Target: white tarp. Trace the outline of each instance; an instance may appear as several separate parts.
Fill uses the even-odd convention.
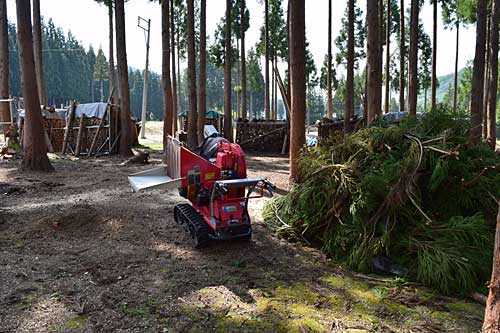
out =
[[[75,113],[75,118],[80,118],[84,113],[86,117],[91,117],[102,118],[106,109],[108,104],[106,103],[90,103],[86,104],[78,104]],[[72,107],[68,107],[66,110],[68,116],[69,116],[70,108]]]

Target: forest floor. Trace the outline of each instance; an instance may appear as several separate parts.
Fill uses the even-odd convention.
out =
[[[252,201],[250,207],[254,225],[254,236],[251,242],[221,242],[202,250],[192,250],[188,237],[173,221],[174,204],[185,201],[177,193],[159,190],[133,194],[127,182],[127,175],[150,168],[146,165],[119,165],[123,161],[119,156],[84,159],[63,158],[50,154],[56,173],[44,174],[17,171],[21,160],[0,161],[0,332],[382,332],[480,332],[483,316],[483,307],[465,300],[444,297],[428,289],[398,279],[355,274],[335,264],[318,251],[299,244],[292,244],[275,238],[262,222],[261,212],[267,198]],[[248,159],[249,176],[268,177],[277,184],[279,193],[287,190],[288,160],[280,156],[257,156],[249,154]],[[151,164],[160,163],[160,153],[152,152]]]

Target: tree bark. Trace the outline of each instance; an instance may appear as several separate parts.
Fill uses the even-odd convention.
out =
[[[436,71],[437,65],[437,40],[438,8],[438,0],[433,0],[433,37],[432,58],[432,62],[431,85],[431,111],[434,111],[436,106],[437,79],[437,75]]]
[[[246,62],[245,39],[245,31],[242,25],[241,32],[241,78],[241,115],[243,119],[247,119],[247,91]],[[246,5],[246,0],[241,0],[241,21],[244,22]]]
[[[194,151],[198,145],[197,130],[197,109],[196,76],[195,27],[194,0],[187,0],[187,36],[188,58],[188,84],[189,106],[187,142],[189,149]]]
[[[269,80],[269,4],[269,0],[264,0],[265,6],[265,116],[266,120],[270,120],[270,111]]]
[[[24,136],[23,144],[24,154],[22,165],[23,169],[39,171],[51,171],[53,169],[47,156],[47,146],[45,140],[45,131],[40,106],[40,100],[38,94],[33,46],[30,0],[16,0],[17,10],[17,22],[18,36],[19,58],[23,96],[25,109]]]
[[[409,64],[409,77],[408,100],[408,111],[410,117],[416,118],[417,107],[418,87],[418,40],[419,36],[418,32],[419,16],[419,7],[418,0],[411,0],[410,36]]]
[[[305,0],[290,0],[290,35],[289,46],[291,62],[291,120],[290,143],[290,183],[297,183],[301,181],[299,166],[300,151],[305,142],[305,122],[306,100],[306,76],[305,27]]]
[[[180,68],[180,35],[179,30],[181,29],[177,29],[176,34],[177,32],[177,83],[178,91],[177,89],[178,97],[177,95],[178,101],[177,99],[178,107],[178,113],[182,113],[183,109],[183,98],[182,93],[183,95],[182,88],[183,90],[182,83],[181,79],[182,80]],[[177,124],[177,119],[176,122]]]
[[[42,51],[42,30],[41,25],[40,4],[40,0],[33,0],[33,35],[34,49],[35,63],[36,75],[38,90],[39,98],[41,104],[47,106],[47,98],[45,84],[44,71]]]
[[[349,133],[351,129],[350,126],[350,119],[353,114],[354,116],[354,60],[355,46],[354,23],[354,14],[355,0],[349,0],[348,5],[348,43],[347,64],[346,91],[345,95],[344,114],[344,132]]]
[[[206,82],[207,78],[206,59],[206,0],[200,0],[200,47],[199,70],[199,105],[198,128],[198,142],[202,143],[204,139],[204,129],[206,113]]]
[[[171,17],[170,22],[171,32],[170,30],[171,42],[171,54],[172,76],[172,84],[173,106],[173,113],[172,117],[173,127],[173,134],[177,133],[177,123],[178,109],[177,86],[176,63],[176,56],[175,52],[176,48],[175,37],[174,1],[170,0],[170,11]]]
[[[496,144],[496,112],[497,102],[498,80],[498,63],[499,41],[499,31],[500,9],[500,0],[493,0],[490,30],[490,63],[489,88],[487,116],[487,122],[486,126],[487,132],[486,138],[489,145],[494,151]]]
[[[332,101],[333,103],[332,84],[332,0],[328,0],[328,61],[328,68],[327,96],[328,100],[327,101],[327,115],[328,119],[333,119],[333,108]]]
[[[472,82],[471,105],[471,121],[470,142],[473,144],[479,143],[482,132],[482,117],[483,109],[484,87],[485,59],[486,31],[486,16],[487,0],[478,0],[477,5],[476,41],[476,43]]]
[[[130,96],[128,74],[128,69],[126,48],[125,27],[125,19],[124,0],[116,0],[115,3],[116,40],[117,46],[117,57],[120,104],[120,129],[121,133],[120,137],[119,150],[120,155],[127,157],[132,155],[131,147],[132,143],[132,127],[130,105]]]
[[[488,104],[490,92],[489,88],[490,66],[490,45],[491,23],[490,21],[491,17],[488,12],[487,19],[487,25],[486,34],[485,63],[484,86],[484,94],[482,114],[482,136],[486,141],[487,135],[487,120]]]
[[[483,324],[483,333],[500,333],[500,201],[497,217],[495,241],[494,246],[493,267],[491,280],[489,286],[489,295],[486,306],[484,323]],[[496,4],[499,1],[495,0]]]
[[[275,73],[274,83],[275,97],[274,105],[275,113],[275,120],[279,119],[278,118],[278,88],[277,73]],[[277,56],[275,56],[274,63],[274,67],[277,71]]]
[[[0,99],[9,99],[9,61],[8,28],[7,9],[6,0],[0,0]],[[6,102],[0,102],[0,121],[5,122],[10,121],[10,103]],[[9,125],[2,125],[2,131],[5,138],[5,135],[9,129]]]
[[[225,53],[224,76],[224,135],[229,141],[233,142],[232,123],[231,96],[231,59],[232,55],[231,42],[231,14],[232,0],[226,0],[226,28]]]
[[[385,100],[384,113],[389,113],[390,109],[390,46],[391,24],[391,5],[390,0],[387,0],[386,27],[386,57],[385,80]]]
[[[399,108],[401,112],[405,111],[405,57],[406,53],[405,46],[405,19],[404,4],[404,0],[400,0],[400,66],[399,89]]]
[[[170,10],[169,1],[165,0],[161,1],[162,23],[162,74],[163,96],[164,103],[163,118],[163,139],[164,161],[167,161],[167,146],[168,136],[172,136],[174,132],[173,127],[173,114],[174,104],[172,92],[170,64]]]
[[[457,16],[456,31],[456,41],[455,60],[455,64],[454,85],[453,106],[452,110],[454,114],[455,113],[457,112],[457,108],[458,88],[458,71],[459,51],[459,42],[460,28],[460,24]]]
[[[114,37],[113,14],[113,7],[112,2],[110,2],[108,7],[109,25],[109,67],[108,71],[109,71],[108,77],[109,81],[109,89],[110,93],[114,91],[116,91],[115,76],[114,53]]]
[[[370,126],[380,112],[381,108],[381,69],[379,65],[380,36],[379,7],[379,0],[375,1],[367,1],[367,77],[368,87],[367,92],[368,106],[367,115],[367,125]]]

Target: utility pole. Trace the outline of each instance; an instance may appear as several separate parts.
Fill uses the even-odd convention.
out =
[[[139,16],[138,19],[138,27],[144,30],[146,37],[146,63],[144,73],[144,78],[143,95],[142,104],[141,125],[140,138],[145,140],[145,127],[147,115],[147,101],[149,68],[149,59],[150,37],[150,32],[151,20],[149,19],[147,20]],[[144,26],[140,24],[147,24],[147,27]]]

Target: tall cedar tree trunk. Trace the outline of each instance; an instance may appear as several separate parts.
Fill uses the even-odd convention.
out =
[[[347,133],[351,131],[350,124],[350,119],[354,114],[354,62],[355,44],[354,25],[355,11],[354,13],[355,0],[349,0],[348,5],[348,38],[347,69],[346,88],[344,110],[344,132]]]
[[[419,12],[419,0],[411,0],[410,34],[409,62],[409,76],[408,99],[408,111],[410,117],[416,118],[417,105],[418,87],[418,40],[419,36],[418,32]]]
[[[7,11],[6,0],[0,0],[0,99],[9,99],[9,66],[8,33],[8,26]],[[0,122],[5,122],[10,121],[10,104],[7,102],[0,102]],[[3,125],[2,130],[4,137],[9,128],[9,125]]]
[[[279,119],[278,118],[278,86],[277,73],[275,73],[275,77],[274,81],[275,89],[274,87],[275,93],[275,106],[274,104],[275,112],[275,116],[276,114],[275,120]],[[274,65],[274,67],[277,71],[277,56],[275,56]]]
[[[247,87],[246,66],[246,62],[245,39],[245,34],[244,27],[241,27],[241,78],[242,76],[241,83],[241,115],[243,119],[247,119]],[[241,22],[244,22],[245,15],[246,1],[242,0],[241,3],[240,13],[241,17]]]
[[[173,112],[174,104],[172,92],[170,69],[170,24],[169,1],[165,0],[161,1],[162,23],[162,74],[163,96],[164,103],[163,122],[163,138],[164,158],[165,162],[167,159],[167,137],[173,135]]]
[[[240,108],[240,94],[238,90],[235,91],[236,95],[236,119],[240,118],[241,117]],[[236,71],[237,69],[236,78],[236,85],[240,85],[241,80],[240,71],[240,59],[236,59]],[[240,48],[239,44],[240,40],[236,37],[236,44],[237,42],[236,49],[237,53],[235,54],[239,55],[240,53]],[[236,11],[239,8],[235,8]]]
[[[177,36],[177,80],[178,92],[177,90],[178,96],[178,102],[177,100],[178,106],[178,113],[182,113],[183,107],[183,101],[181,80],[180,65],[180,28],[178,28],[176,32]]]
[[[431,85],[431,111],[434,111],[436,106],[437,79],[437,75],[436,71],[437,65],[437,40],[438,8],[438,0],[433,0],[433,37],[432,58],[432,62]]]
[[[390,110],[390,46],[391,24],[391,5],[390,0],[387,0],[386,26],[386,57],[385,80],[385,100],[384,113],[388,113]]]
[[[40,0],[33,0],[33,34],[34,50],[35,62],[36,76],[38,89],[39,99],[41,104],[47,106],[47,97],[46,93],[43,63],[42,50],[42,32],[41,25],[40,4]]]
[[[369,126],[374,120],[380,111],[381,105],[381,71],[378,64],[380,56],[379,52],[380,44],[380,39],[379,4],[379,0],[375,1],[367,1],[367,80],[368,84],[367,91],[368,106],[367,115],[367,125]]]
[[[170,11],[171,17],[170,22],[171,32],[170,30],[171,42],[171,50],[172,84],[173,106],[173,113],[172,117],[173,127],[173,134],[177,133],[177,123],[178,109],[177,86],[176,63],[175,49],[176,51],[175,44],[175,26],[174,1],[170,0]]]
[[[489,295],[486,306],[484,323],[483,324],[483,333],[500,333],[500,202],[497,216],[496,231],[494,246],[493,266],[492,275],[489,286]],[[493,1],[498,4],[498,0]]]
[[[200,0],[200,39],[199,76],[199,106],[198,129],[198,142],[202,143],[204,139],[204,130],[206,110],[206,82],[207,78],[206,59],[206,0]]]
[[[53,169],[47,156],[47,147],[45,139],[45,131],[40,107],[40,103],[36,78],[36,74],[33,45],[30,0],[16,0],[17,10],[17,22],[18,36],[19,58],[21,76],[22,90],[24,99],[25,111],[24,141],[23,145],[24,151],[24,155],[22,165],[23,169],[38,171],[51,171]]]
[[[275,102],[274,104],[275,98],[275,92],[274,87],[275,89],[274,83],[275,79],[274,64],[274,56],[271,56],[271,100],[271,119],[274,120],[275,120],[275,107],[274,109]]]
[[[270,119],[270,101],[269,90],[270,86],[269,81],[269,4],[269,0],[264,0],[265,6],[265,94],[265,119],[268,120]]]
[[[226,26],[225,53],[224,76],[224,135],[229,141],[233,142],[232,123],[231,96],[231,59],[232,55],[231,38],[231,14],[232,0],[226,0]]]
[[[452,111],[456,114],[457,109],[458,87],[458,72],[459,50],[459,45],[460,27],[460,23],[457,16],[456,29],[456,42],[455,59],[455,63],[454,84],[453,105]],[[458,6],[458,0],[457,1],[457,8]]]
[[[486,41],[485,54],[486,52],[485,59],[485,63],[484,86],[484,96],[483,100],[482,121],[482,136],[485,140],[487,137],[487,115],[489,96],[489,89],[490,63],[490,37],[491,29],[490,20],[491,16],[488,12],[487,18]]]
[[[287,76],[287,83],[288,81],[287,88],[286,86],[287,92],[288,104],[291,105],[291,94],[290,79],[291,81],[290,75],[291,69],[290,54],[289,47],[287,50],[287,69],[288,69],[286,74]],[[289,46],[290,34],[290,1],[288,1],[287,10],[287,47]],[[289,115],[287,115],[287,126],[288,126],[287,130],[289,131],[289,124],[290,118],[289,120]]]
[[[333,119],[333,108],[332,101],[333,103],[332,89],[332,0],[329,0],[328,3],[328,61],[328,74],[327,91],[328,89],[327,96],[328,100],[327,101],[327,115],[328,119]]]
[[[480,140],[482,132],[482,121],[483,105],[484,91],[485,57],[486,35],[486,18],[487,0],[477,0],[476,44],[472,81],[471,104],[471,121],[470,142],[474,144],[478,143]]]
[[[497,102],[498,80],[498,62],[499,40],[499,30],[500,0],[493,0],[490,30],[490,67],[489,88],[487,116],[487,122],[486,126],[487,132],[486,138],[488,143],[492,149],[495,149],[496,141],[496,110]]]
[[[300,151],[305,142],[305,122],[306,100],[306,65],[305,22],[305,0],[290,0],[290,36],[289,45],[291,65],[291,120],[290,143],[290,183],[296,183],[300,182],[300,176],[299,163]]]
[[[109,81],[109,89],[110,93],[114,90],[116,86],[115,81],[115,76],[114,53],[114,37],[113,14],[113,3],[111,0],[108,5],[109,27],[109,67],[108,71],[109,71],[108,77]],[[116,89],[115,91],[114,95],[116,93]]]
[[[132,156],[131,146],[133,141],[132,134],[132,127],[130,105],[130,96],[128,74],[128,69],[126,48],[125,27],[125,19],[124,0],[115,0],[116,41],[117,47],[117,61],[119,86],[120,106],[120,129],[121,133],[120,137],[119,152],[121,156]]]
[[[400,3],[400,66],[399,89],[399,109],[401,112],[405,111],[405,57],[406,53],[405,44],[405,17],[404,4],[404,0],[401,0]]]
[[[197,131],[197,109],[196,76],[195,27],[194,0],[187,0],[187,37],[188,59],[188,88],[189,102],[188,125],[187,141],[189,149],[193,151],[195,150],[198,144]]]

